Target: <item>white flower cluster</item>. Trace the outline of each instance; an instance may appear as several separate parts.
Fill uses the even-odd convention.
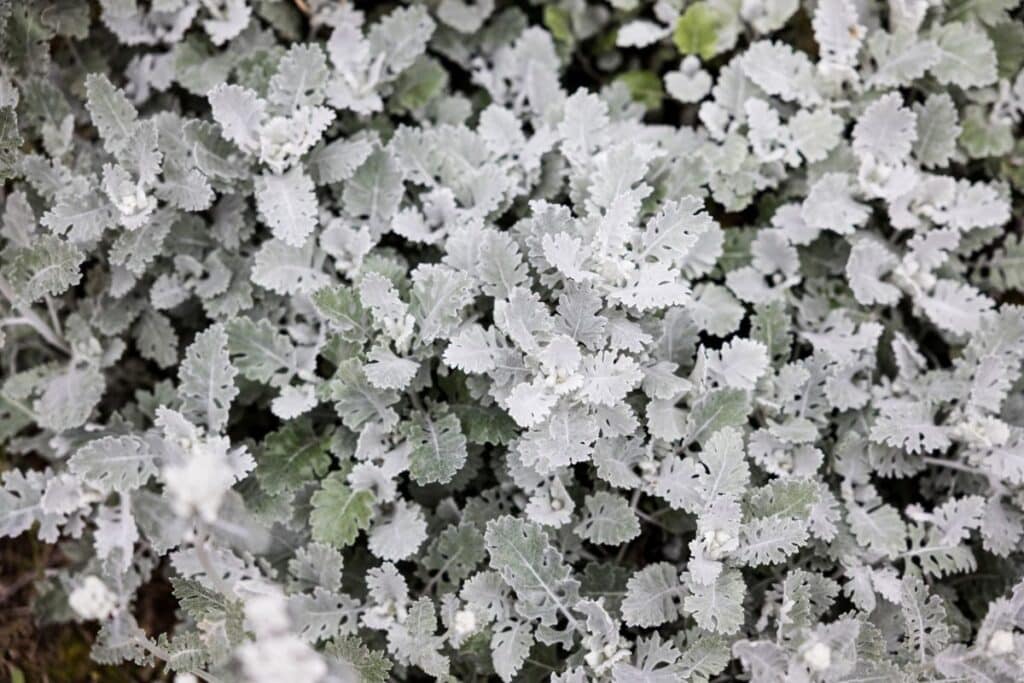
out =
[[[230,440],[222,436],[208,436],[173,410],[159,408],[156,423],[162,428],[168,458],[160,474],[176,514],[186,517],[196,515],[207,523],[215,521],[225,495],[231,488],[251,467],[251,459],[243,447],[231,450]]]
[[[80,584],[76,586],[69,596],[68,601],[69,605],[79,617],[85,620],[103,620],[113,613],[117,606],[117,597],[104,583],[98,576],[90,575],[83,578]]]
[[[255,683],[276,683],[291,677],[312,683],[322,681],[327,671],[326,664],[311,647],[289,631],[289,618],[286,611],[287,604],[282,595],[267,594],[252,598],[246,603],[245,610],[246,624],[255,635],[255,639],[242,645],[237,653],[248,681]]]

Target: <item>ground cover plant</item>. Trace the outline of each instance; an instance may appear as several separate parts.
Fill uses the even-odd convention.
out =
[[[316,0],[0,0],[0,537],[4,537],[0,643],[12,678],[243,682],[525,681],[647,683],[686,681],[1024,681],[1024,307],[1023,187],[1024,27],[1016,0],[626,0],[359,2]],[[61,673],[30,657],[32,628],[65,628],[93,662]]]

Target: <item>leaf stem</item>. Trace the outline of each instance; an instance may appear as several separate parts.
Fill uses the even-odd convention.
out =
[[[202,540],[193,544],[200,565],[215,587],[219,592],[226,596],[230,596],[234,593],[216,570],[205,544],[210,540],[210,535],[204,526],[197,524],[197,530],[202,534]]]
[[[15,324],[20,324],[30,326],[47,342],[67,355],[71,355],[70,348],[60,335],[51,328],[29,305],[18,303],[18,299],[9,284],[4,279],[0,277],[0,294],[10,303],[11,307],[19,312],[22,316],[13,318],[6,318],[1,322],[6,325]]]

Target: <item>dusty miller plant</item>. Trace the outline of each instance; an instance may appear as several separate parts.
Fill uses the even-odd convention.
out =
[[[717,0],[371,3],[253,0],[0,1],[0,279],[2,336],[0,536],[31,534],[62,549],[66,561],[38,582],[40,620],[94,622],[96,662],[161,665],[187,681],[701,681],[1024,681],[1024,434],[1021,191],[1024,186],[1024,28],[1014,0]],[[135,619],[137,592],[168,581],[181,608],[170,632],[149,633]]]

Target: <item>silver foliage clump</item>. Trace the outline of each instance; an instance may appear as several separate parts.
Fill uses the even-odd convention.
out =
[[[2,333],[0,537],[29,534],[67,549],[68,563],[39,580],[46,619],[97,622],[96,662],[153,664],[207,681],[561,681],[1024,681],[1024,265],[1019,221],[1024,159],[1024,29],[1016,0],[943,3],[834,0],[473,2],[351,3],[269,0],[102,0],[90,3],[0,2],[0,280]],[[169,582],[182,609],[172,632],[148,634],[136,620],[136,594],[152,582]]]

